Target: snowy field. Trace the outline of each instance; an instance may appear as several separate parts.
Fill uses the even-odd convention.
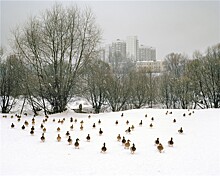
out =
[[[35,116],[34,135],[30,134],[33,115],[22,116],[20,123],[14,114],[8,114],[7,118],[0,114],[0,176],[22,175],[33,176],[54,176],[58,175],[63,176],[69,175],[73,176],[84,175],[98,175],[102,176],[109,175],[132,175],[136,176],[140,175],[153,176],[157,175],[190,176],[215,176],[220,175],[220,109],[196,110],[177,110],[172,110],[172,114],[166,114],[166,109],[143,109],[139,110],[131,110],[123,112],[124,116],[121,117],[122,112],[96,114],[90,114],[92,118],[88,118],[88,114],[78,114],[71,111],[65,112],[60,114],[50,115],[47,122],[43,123],[44,116]],[[137,150],[132,155],[129,149],[125,149],[121,142],[116,141],[118,133],[131,141],[131,146],[134,142]],[[161,154],[154,142],[158,137],[164,148]],[[43,131],[40,126],[42,122],[46,128],[45,137],[45,142],[40,141]],[[68,130],[73,141],[72,145],[68,145],[66,133]],[[101,148],[104,142],[106,143],[107,153],[101,153]],[[124,131],[134,124],[134,130],[129,134]],[[174,143],[173,147],[168,147],[168,141],[172,136]],[[76,138],[80,138],[78,150],[74,146]],[[29,125],[23,130],[21,128],[25,121],[29,121]],[[85,139],[89,133],[91,137],[90,143]],[[177,133],[181,126],[183,129],[183,134]],[[83,130],[80,130],[80,123],[83,119]],[[59,133],[61,137],[61,142],[56,141]],[[99,135],[99,128],[103,129],[103,135]],[[63,125],[57,121],[65,118]],[[97,124],[100,118],[102,124]],[[16,127],[11,128],[12,122]],[[73,123],[73,130],[69,129]],[[118,126],[114,123],[118,120]],[[92,127],[95,122],[96,128]],[[72,116],[74,121],[70,122]],[[143,124],[139,125],[141,119]],[[57,132],[59,126],[61,131]],[[125,124],[128,119],[129,124]],[[152,128],[148,125],[153,124]],[[175,117],[176,123],[173,122]],[[185,112],[186,116],[182,116]],[[74,122],[76,118],[78,122]]]

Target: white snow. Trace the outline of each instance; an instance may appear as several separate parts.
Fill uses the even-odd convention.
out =
[[[19,123],[16,117],[11,118],[12,114],[8,114],[6,118],[1,117],[5,114],[0,114],[0,176],[9,176],[13,175],[20,176],[28,176],[69,175],[98,175],[102,176],[107,175],[140,175],[153,176],[157,175],[182,176],[215,176],[220,175],[220,115],[220,109],[194,110],[191,116],[187,115],[193,110],[168,110],[171,114],[166,115],[166,109],[142,109],[124,111],[124,117],[120,117],[122,112],[116,112],[97,114],[91,114],[91,119],[87,118],[89,114],[79,114],[69,111],[60,114],[50,115],[48,121],[44,124],[47,130],[45,134],[46,142],[41,142],[40,138],[42,134],[42,130],[40,125],[45,117],[41,116],[35,117],[35,134],[30,136],[31,120],[34,115],[22,116],[21,120]],[[118,133],[126,138],[131,140],[131,144],[134,143],[137,149],[135,153],[131,154],[130,150],[124,149],[121,142],[116,141]],[[66,131],[69,131],[74,144],[76,138],[79,138],[80,148],[76,149],[67,142]],[[164,152],[160,153],[154,143],[157,137],[159,138],[164,147]],[[126,134],[125,130],[133,124],[136,128],[130,134]],[[30,125],[24,130],[20,129],[26,119]],[[167,142],[173,136],[174,143],[174,147],[169,147]],[[106,143],[107,151],[105,154],[100,152],[104,142]],[[84,128],[82,132],[80,129],[80,120],[84,121]],[[70,123],[70,116],[78,120],[77,123]],[[57,142],[56,138],[58,133],[62,138],[61,142]],[[63,124],[58,123],[58,119],[66,118]],[[86,137],[89,133],[91,137],[91,141],[87,142]],[[99,127],[104,131],[103,135],[99,136]],[[183,127],[183,134],[178,133],[179,127]],[[11,123],[15,123],[15,128],[11,129]],[[58,126],[62,129],[59,133],[56,130]],[[143,126],[138,126],[141,120],[143,121]],[[70,128],[71,124],[75,127],[71,132]],[[96,123],[96,129],[92,128],[93,123]],[[148,127],[150,123],[153,123],[153,128]],[[115,125],[115,120],[119,120],[119,124]],[[151,121],[151,117],[154,117],[154,122]],[[129,124],[125,125],[127,120],[129,120]],[[183,118],[183,113],[188,114]],[[177,122],[173,123],[174,117]],[[100,118],[101,124],[97,123]],[[56,122],[52,121],[56,118]],[[144,117],[147,113],[147,118]]]

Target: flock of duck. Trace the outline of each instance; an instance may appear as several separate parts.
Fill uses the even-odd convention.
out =
[[[63,139],[59,133],[61,129],[62,124],[66,123],[64,122],[68,120],[71,124],[72,123],[68,130],[67,130],[65,136],[66,134],[68,144],[71,145],[73,144],[76,149],[79,149],[80,143],[79,144],[80,139],[78,138],[75,140],[74,145],[69,130],[73,130],[73,122],[77,123],[77,118],[73,119],[71,116],[69,119],[64,118],[61,120],[60,118],[57,122],[56,120],[58,119],[53,118],[53,123],[57,123],[60,124],[56,129],[58,133],[56,138],[57,142],[59,142]],[[125,137],[118,134],[116,138],[118,142],[121,142],[125,149],[130,149],[131,154],[135,153],[137,149],[136,150],[135,142],[134,144],[133,142],[131,146],[131,141],[128,138],[126,141]],[[47,132],[46,123],[48,122],[49,116],[45,116],[40,125],[40,127],[42,130],[42,134],[40,138],[41,142],[45,142],[46,139],[44,134]],[[157,138],[154,142],[155,146],[156,146],[158,151],[161,153],[164,151],[164,147],[160,141],[160,140],[161,139]],[[32,135],[34,135],[35,131],[35,125],[36,123],[35,118],[38,118],[34,116],[31,120],[32,128],[31,126],[30,133]],[[133,124],[130,128],[130,126],[125,130],[126,134],[130,134],[134,130],[135,126]],[[29,126],[30,122],[27,121],[29,120],[25,120],[23,125],[21,127],[22,131],[23,130]],[[105,141],[102,146],[100,152],[104,154],[107,150],[107,149]],[[173,147],[174,145],[174,141],[172,136],[168,141],[168,145],[169,147]],[[84,122],[82,119],[80,122],[80,130],[83,131],[84,127]],[[151,117],[151,122],[149,126],[151,128],[153,128],[154,117]],[[22,117],[21,116],[16,114],[15,116],[16,117],[18,122],[20,122]],[[86,141],[90,142],[91,138],[90,134],[89,133],[86,137]],[[183,127],[181,127],[178,131],[179,135],[183,133]],[[99,128],[99,136],[102,136],[103,132],[102,128]],[[184,117],[187,115],[191,116],[191,114],[195,112],[193,111],[188,113],[188,114],[184,113],[183,116]],[[117,126],[119,124],[120,118],[115,121],[115,125]],[[172,114],[172,111],[166,111],[166,115]],[[92,128],[96,129],[96,123],[93,123]],[[143,126],[143,121],[141,120],[139,124],[139,126]],[[11,128],[15,128],[15,124],[13,123],[12,122],[11,127]],[[101,124],[101,120],[99,118],[98,122],[99,126]],[[123,113],[122,112],[121,117],[121,118],[125,118]],[[129,125],[129,120],[127,120],[125,124]],[[173,123],[176,123],[176,119],[173,119]],[[3,118],[7,118],[7,115],[4,115]],[[87,116],[90,120],[91,116],[91,115]],[[11,118],[15,117],[13,115],[12,114]],[[147,118],[147,114],[146,113],[145,118]]]

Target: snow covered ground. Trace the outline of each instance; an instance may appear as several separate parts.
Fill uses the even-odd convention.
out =
[[[190,176],[215,176],[220,175],[220,109],[194,110],[194,114],[191,110],[168,110],[171,114],[166,115],[166,109],[143,109],[139,110],[129,110],[122,113],[125,115],[121,117],[122,112],[115,112],[98,114],[91,114],[91,118],[87,118],[89,114],[79,114],[69,111],[60,114],[50,115],[47,122],[43,123],[46,128],[45,137],[45,142],[41,141],[42,130],[40,126],[45,116],[39,116],[35,117],[35,131],[34,135],[30,135],[31,124],[33,116],[31,115],[25,116],[23,115],[19,123],[16,116],[10,117],[14,114],[9,114],[4,119],[0,113],[0,176],[13,175],[29,175],[45,176],[68,175],[74,176],[83,175],[133,175],[137,176],[140,175],[153,176],[157,175]],[[131,154],[130,149],[125,149],[121,142],[116,141],[118,133],[130,140],[132,145],[134,143],[137,149],[135,153]],[[154,143],[157,137],[164,147],[164,151],[160,153]],[[68,130],[73,141],[73,145],[69,145],[67,141],[68,137],[65,135]],[[125,131],[130,125],[134,125],[135,129],[129,135]],[[80,148],[75,150],[74,143],[77,137],[79,138]],[[100,152],[104,142],[106,143],[107,153]],[[174,146],[168,147],[168,141],[173,136]],[[25,120],[30,123],[23,131],[21,128]],[[84,120],[84,129],[80,131],[80,121]],[[77,122],[70,123],[70,116],[77,120]],[[86,137],[89,133],[91,137],[91,141],[87,142]],[[183,134],[178,133],[179,128],[183,126]],[[61,142],[57,142],[57,136],[59,133],[61,137]],[[99,128],[103,129],[103,135],[99,135]],[[57,121],[65,118],[63,125]],[[61,127],[61,131],[57,133],[57,127]],[[92,127],[93,123],[96,123],[96,129]],[[138,126],[142,119],[143,125]],[[172,123],[175,117],[177,123]],[[97,124],[100,118],[102,124]],[[16,126],[11,128],[12,122]],[[119,124],[114,124],[117,119]],[[74,128],[70,130],[72,123]],[[149,127],[152,122],[153,128]],[[126,123],[127,119],[129,122],[128,126]],[[182,113],[186,113],[185,118]],[[153,121],[150,119],[154,117]]]

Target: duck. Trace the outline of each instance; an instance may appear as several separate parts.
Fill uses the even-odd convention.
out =
[[[147,114],[145,114],[145,118],[147,118]]]
[[[105,145],[105,143],[103,143],[103,147],[101,149],[101,154],[103,152],[104,154],[107,150],[107,149]]]
[[[182,126],[178,131],[181,135],[183,132]]]
[[[31,129],[30,134],[33,135],[34,134],[34,130]]]
[[[42,133],[41,140],[43,142],[45,142],[45,138],[44,133]]]
[[[120,134],[118,134],[117,139],[119,142],[121,139],[121,138]]]
[[[88,117],[90,120],[91,116],[91,115],[89,115]]]
[[[72,140],[70,135],[68,139],[69,140],[67,140],[70,146],[72,144]]]
[[[126,122],[127,126],[129,123],[128,119]]]
[[[130,141],[129,138],[125,144],[125,148],[124,146],[125,149],[129,149],[130,145]]]
[[[159,145],[160,144],[159,139],[158,137],[155,141],[155,145]]]
[[[61,120],[59,118],[58,123],[61,123]]]
[[[176,119],[175,120],[174,118],[173,123],[176,123]]]
[[[55,122],[55,119],[53,119],[53,122]]]
[[[152,128],[153,126],[152,122],[149,126]]]
[[[93,128],[96,128],[95,122],[93,125]]]
[[[103,133],[103,132],[100,127],[99,133],[100,137]]]
[[[135,127],[134,126],[133,124],[131,127],[132,131],[133,131]]]
[[[21,120],[20,116],[17,120],[19,123]]]
[[[185,117],[186,115],[184,112],[183,116]]]
[[[78,143],[79,139],[77,138],[75,143],[74,144],[75,148],[78,148],[79,150],[79,141]]]
[[[29,125],[28,121],[25,121],[24,123],[27,127]]]
[[[42,130],[44,127],[44,125],[42,123],[40,127],[41,127]]]
[[[83,130],[83,125],[81,123],[80,130]]]
[[[160,143],[157,147],[158,151],[161,153],[163,150],[164,149],[162,144]]]
[[[123,146],[126,142],[126,140],[124,136],[123,135],[122,144]]]
[[[139,126],[142,126],[142,119],[139,124]]]
[[[60,123],[63,124],[64,122],[64,120],[61,120]]]
[[[154,117],[153,118],[152,116],[151,121],[154,121]]]
[[[44,134],[46,132],[46,128],[44,126],[43,130]]]
[[[173,143],[173,138],[171,136],[171,138],[168,142],[168,144],[169,146],[173,146],[174,142]]]
[[[118,125],[118,120],[116,120],[115,124]]]
[[[58,134],[57,139],[58,143],[59,142],[61,141],[61,137],[60,134]]]
[[[71,116],[70,118],[70,122],[72,123],[73,122],[73,118]]]
[[[89,133],[86,138],[89,143],[90,140],[91,139]]]
[[[12,122],[11,127],[12,128],[16,127],[15,126]]]
[[[98,124],[101,124],[101,120],[99,118]]]
[[[69,131],[67,131],[66,134],[67,138],[70,134]]]
[[[135,154],[133,153],[137,150],[136,149],[134,142],[131,148],[130,147],[131,154]]]
[[[73,130],[73,123],[70,127],[71,130]]]
[[[166,116],[168,113],[168,111],[166,111]]]
[[[60,132],[60,127],[59,128],[58,126],[57,131]]]
[[[168,113],[171,114],[172,114],[172,110],[171,112]]]
[[[32,131],[35,129],[33,125],[31,128]]]
[[[32,125],[35,125],[35,121],[32,121]]]
[[[130,127],[124,132],[129,133],[131,132],[131,128]]]
[[[75,119],[74,122],[77,123],[77,119]]]
[[[23,131],[25,128],[24,124],[22,127]]]
[[[121,116],[122,117],[125,115],[122,113]]]
[[[80,123],[81,124],[85,123],[84,122],[83,119]]]

